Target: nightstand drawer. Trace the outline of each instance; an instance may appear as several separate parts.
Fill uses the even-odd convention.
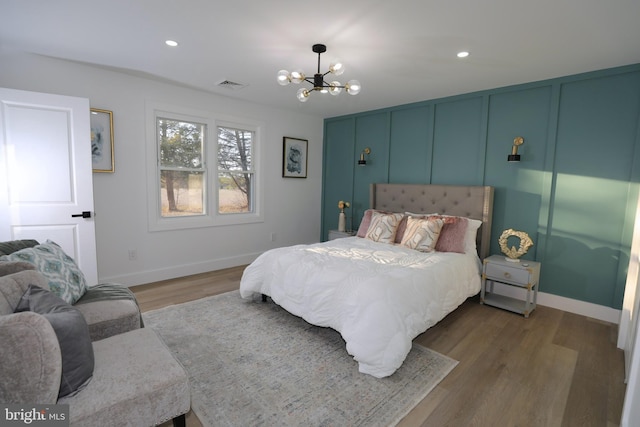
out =
[[[499,281],[504,280],[522,285],[526,285],[530,283],[530,273],[527,269],[511,267],[493,263],[488,263],[485,267],[485,274],[488,279],[496,280]]]

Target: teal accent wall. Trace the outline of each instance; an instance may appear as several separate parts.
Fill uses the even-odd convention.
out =
[[[390,112],[391,118],[390,141],[403,141],[403,144],[394,144],[389,146],[389,182],[414,183],[423,183],[429,181],[431,174],[431,161],[433,146],[433,136],[430,130],[433,129],[431,107],[427,106],[401,109]],[[406,150],[404,146],[411,146],[414,150]]]
[[[498,237],[506,227],[526,231],[536,243],[523,258],[542,261],[540,291],[619,309],[622,303],[640,180],[640,96],[640,64],[629,66],[447,98],[427,101],[325,120],[324,149],[322,239],[326,239],[329,230],[337,228],[338,200],[352,201],[352,207],[347,213],[355,230],[369,202],[369,184],[375,182],[489,185],[495,187],[495,196],[491,251],[499,254]],[[526,142],[520,147],[521,163],[510,163],[506,160],[516,136],[523,136]],[[365,146],[372,150],[367,166],[357,166],[357,159]]]
[[[472,97],[453,101],[444,101],[434,105],[434,145],[433,149],[431,183],[436,184],[444,184],[465,185],[470,182],[481,182],[484,168],[484,141],[482,121],[484,110],[483,97]]]
[[[333,120],[324,124],[324,138],[333,142],[323,144],[323,159],[334,159],[330,162],[324,162],[322,195],[323,199],[322,208],[323,223],[338,211],[337,205],[340,200],[349,201],[353,200],[354,189],[353,184],[355,163],[354,159],[355,141],[355,118]],[[336,213],[334,223],[326,224],[328,229],[337,229],[338,216]],[[327,171],[327,163],[332,164],[331,171]],[[322,234],[327,235],[328,231]]]

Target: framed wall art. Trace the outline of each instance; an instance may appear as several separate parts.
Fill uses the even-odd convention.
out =
[[[90,113],[91,141],[92,164],[93,172],[104,173],[114,173],[114,147],[113,124],[113,111],[91,108]]]
[[[283,137],[283,171],[282,176],[288,178],[307,178],[307,160],[308,140],[288,137]]]

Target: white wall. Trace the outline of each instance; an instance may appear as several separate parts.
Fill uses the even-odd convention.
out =
[[[259,254],[272,247],[319,241],[320,231],[323,118],[254,104],[141,77],[82,64],[0,49],[0,87],[84,97],[89,99],[91,107],[113,111],[115,147],[115,174],[93,174],[99,281],[112,281],[133,285],[250,263]],[[264,186],[264,223],[149,233],[147,225],[147,195],[145,149],[145,101],[151,101],[250,119],[264,123]],[[282,179],[282,136],[302,138],[309,141],[307,179]],[[137,249],[137,260],[131,262],[128,255],[130,249]],[[271,233],[275,233],[275,242],[270,241]]]

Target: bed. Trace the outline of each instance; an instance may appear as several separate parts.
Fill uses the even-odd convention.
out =
[[[331,240],[326,242],[272,249],[262,254],[244,270],[240,286],[241,298],[260,300],[256,296],[266,295],[286,310],[314,325],[332,328],[340,332],[346,343],[347,352],[358,362],[359,371],[379,378],[392,375],[402,364],[410,350],[414,338],[435,324],[480,290],[481,259],[488,255],[490,242],[493,188],[488,186],[469,186],[402,184],[370,184],[370,209],[366,211],[357,236]],[[432,251],[414,250],[407,231],[428,220],[429,227],[437,225],[442,248],[432,245]],[[394,221],[401,217],[406,221],[403,243],[379,240],[374,232],[382,217],[386,221]],[[464,225],[464,244],[456,243],[449,248],[451,233],[441,223]]]

